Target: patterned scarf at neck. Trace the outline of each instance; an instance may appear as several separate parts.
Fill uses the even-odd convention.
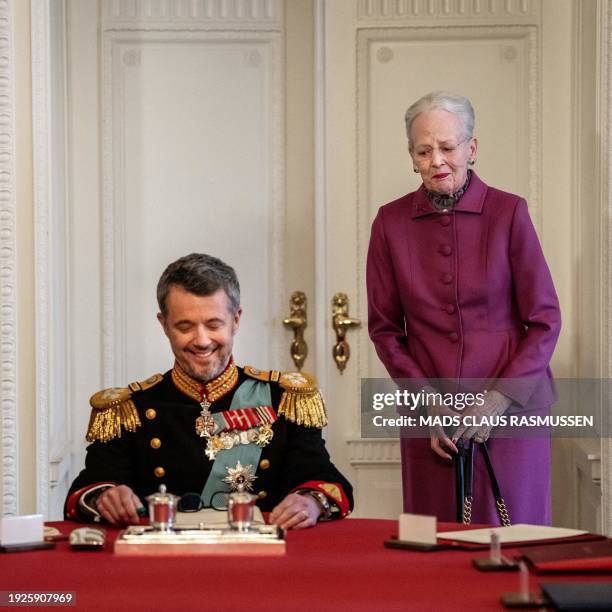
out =
[[[466,181],[459,190],[452,194],[437,194],[426,189],[426,193],[433,206],[438,210],[453,209],[469,187],[472,171],[468,169]]]

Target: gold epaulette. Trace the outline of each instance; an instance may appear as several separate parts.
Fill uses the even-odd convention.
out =
[[[131,383],[128,387],[106,389],[98,392],[91,397],[90,402],[92,409],[86,437],[87,442],[99,441],[106,442],[116,437],[120,437],[122,426],[126,431],[134,432],[141,424],[135,404],[131,398],[133,393],[146,390],[160,382],[164,377],[160,374],[155,374],[144,381]]]
[[[279,384],[284,390],[278,409],[278,414],[283,416],[286,420],[309,427],[323,428],[327,423],[327,419],[324,402],[317,385],[316,379],[310,374],[299,372],[285,372],[280,375]]]

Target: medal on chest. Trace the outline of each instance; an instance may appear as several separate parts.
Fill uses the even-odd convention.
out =
[[[214,460],[219,452],[223,450],[229,450],[235,446],[242,444],[247,445],[253,443],[263,448],[270,443],[274,435],[272,425],[278,418],[272,406],[256,406],[258,407],[240,408],[209,415],[213,425],[209,427],[206,426],[208,416],[202,412],[198,418],[196,427],[201,427],[202,435],[207,441],[205,453],[209,460]]]
[[[243,466],[239,460],[235,467],[226,467],[227,475],[223,480],[229,487],[232,492],[252,491],[253,487],[253,482],[257,477],[254,469],[252,465]]]
[[[196,419],[195,429],[199,437],[208,437],[212,436],[216,428],[216,424],[210,410],[211,403],[204,397],[200,404],[201,409],[200,414]]]

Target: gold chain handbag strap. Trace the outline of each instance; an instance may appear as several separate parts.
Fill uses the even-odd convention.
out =
[[[506,527],[511,525],[510,518],[504,500],[501,496],[500,498],[496,499],[496,503],[497,511],[501,521],[502,525]]]
[[[457,445],[459,451],[455,458],[456,482],[457,506],[457,522],[461,522],[467,526],[471,523],[472,508],[473,458],[473,448],[471,440],[464,444],[460,440]]]
[[[463,524],[467,525],[471,524],[472,500],[472,496],[465,496],[464,500],[463,509]]]
[[[457,522],[470,526],[472,518],[473,490],[473,476],[474,446],[470,440],[462,445],[460,440],[458,444],[458,453],[455,457],[457,503]],[[481,443],[480,448],[488,475],[490,480],[498,514],[502,526],[510,526],[511,522],[507,507],[501,493],[497,479],[495,475],[486,443]]]
[[[480,448],[491,483],[493,494],[495,498],[497,512],[502,526],[510,526],[511,524],[510,517],[505,502],[503,498],[495,475],[486,443],[484,442],[480,444]]]

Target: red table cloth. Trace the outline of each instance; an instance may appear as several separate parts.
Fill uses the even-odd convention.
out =
[[[501,610],[500,593],[518,590],[518,573],[482,573],[473,568],[471,559],[489,553],[457,551],[420,552],[386,549],[382,543],[396,532],[397,521],[362,519],[348,519],[319,525],[313,529],[291,532],[287,534],[287,555],[280,557],[117,557],[112,552],[112,544],[119,531],[108,527],[105,551],[71,551],[67,541],[58,542],[55,550],[0,554],[0,591],[75,591],[76,609],[89,610],[293,610],[313,612],[333,611],[454,610]],[[571,576],[531,576],[532,590],[539,591],[537,583],[580,580],[601,581],[609,577]],[[52,524],[67,534],[79,524],[63,522]]]

